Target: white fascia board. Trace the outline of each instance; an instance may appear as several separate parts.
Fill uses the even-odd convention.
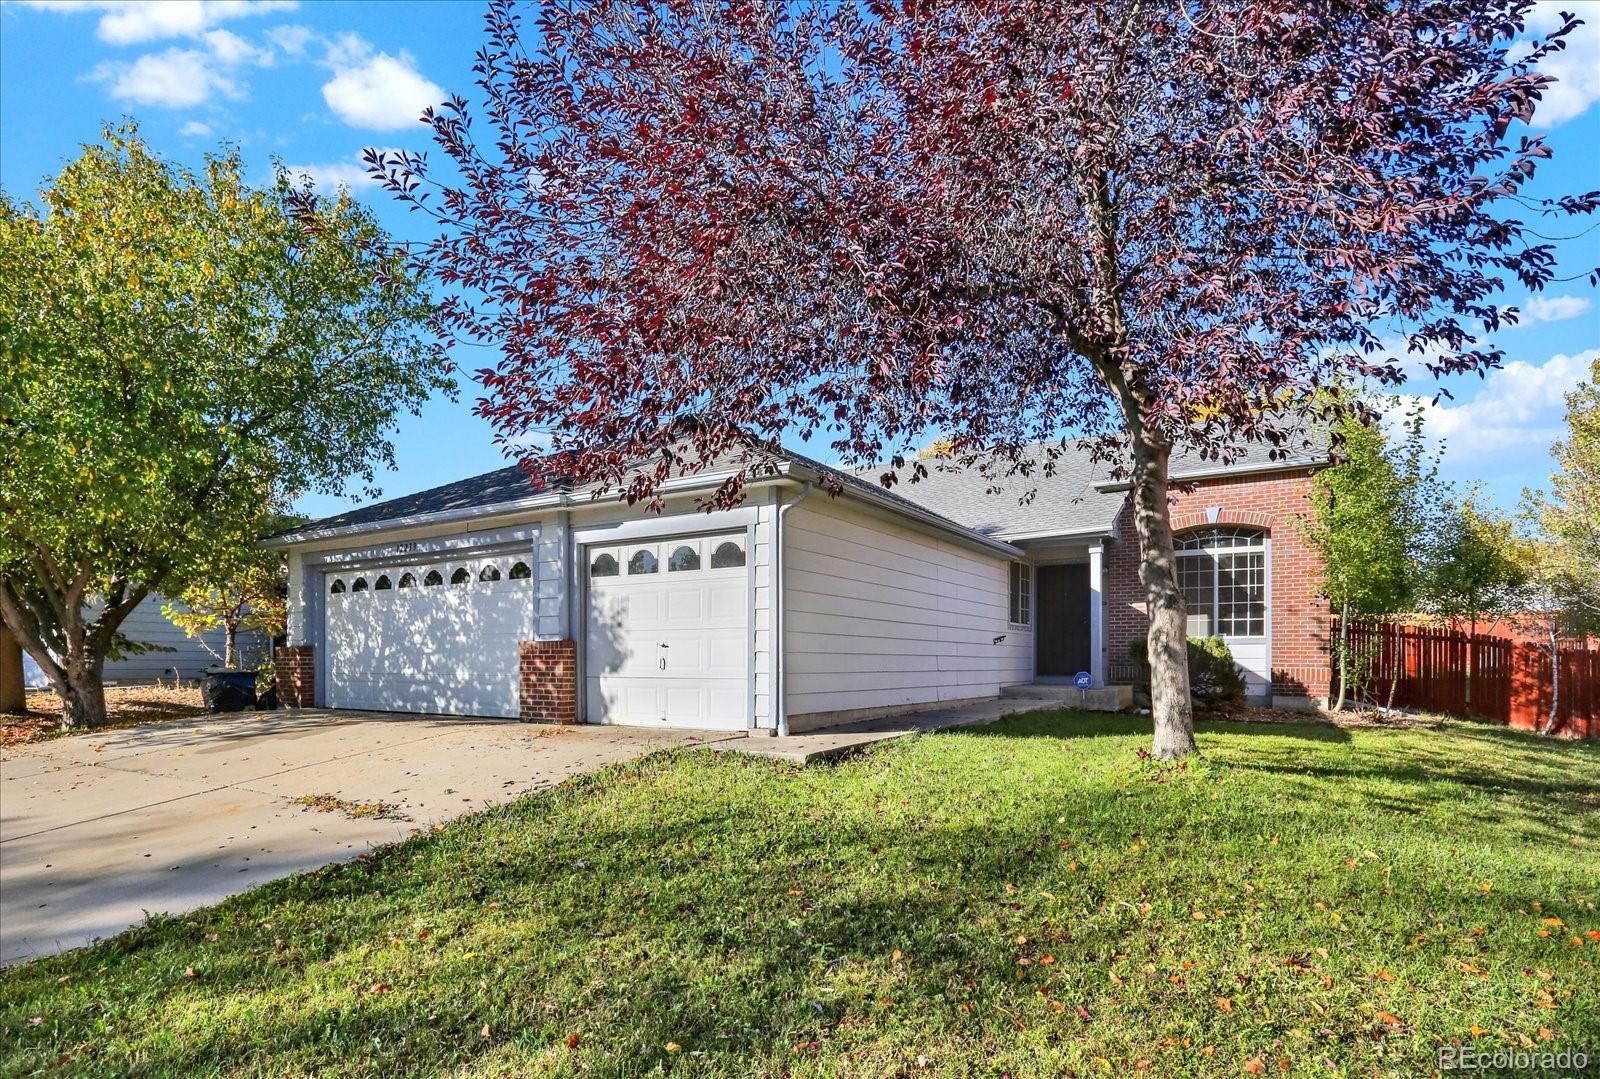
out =
[[[1076,529],[1052,529],[1023,533],[999,533],[997,537],[1011,543],[1040,540],[1057,539],[1076,541],[1109,538],[1114,530],[1109,526],[1096,526]]]
[[[1220,466],[1169,474],[1169,482],[1184,482],[1323,467],[1330,463],[1329,457],[1292,459],[1264,462],[1243,466]],[[1098,483],[1094,485],[1097,491],[1108,493],[1131,490],[1132,482],[1124,480]]]

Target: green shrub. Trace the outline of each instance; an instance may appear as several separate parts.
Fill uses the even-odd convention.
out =
[[[1187,641],[1187,661],[1192,698],[1203,706],[1211,708],[1243,705],[1247,685],[1225,642],[1218,636],[1204,638],[1190,637]],[[1141,692],[1149,694],[1150,674],[1146,640],[1141,637],[1131,643],[1130,654],[1136,669],[1136,688]]]

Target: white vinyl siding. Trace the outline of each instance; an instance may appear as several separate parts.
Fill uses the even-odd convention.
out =
[[[185,680],[197,679],[207,667],[220,666],[224,648],[224,634],[220,629],[206,634],[200,639],[190,638],[162,614],[162,608],[167,602],[164,596],[154,595],[148,597],[129,614],[120,627],[121,632],[131,640],[166,647],[172,651],[151,651],[106,662],[103,675],[107,682],[136,683],[173,679],[174,671]],[[241,667],[252,668],[264,658],[269,644],[264,634],[241,631],[238,640]],[[207,643],[215,653],[206,650]]]
[[[1011,562],[817,494],[789,511],[784,521],[786,704],[791,718],[818,713],[911,706],[995,695],[1003,685],[1029,681],[1032,670],[1032,629],[1009,624]]]

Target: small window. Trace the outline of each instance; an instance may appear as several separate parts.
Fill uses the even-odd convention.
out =
[[[522,580],[531,578],[531,570],[527,563],[520,561],[514,563],[510,569],[508,576],[510,580]]]
[[[414,574],[407,572],[402,575],[397,586],[402,589],[417,587],[417,582]]]
[[[346,586],[342,579],[335,578],[332,583],[330,590],[331,594],[342,594],[346,592]]]
[[[717,569],[741,567],[746,564],[744,547],[736,541],[729,540],[718,543],[711,554],[710,569]]]
[[[628,571],[630,575],[657,573],[659,568],[657,556],[650,548],[642,548],[635,551],[629,560]]]
[[[375,590],[389,590],[393,587],[391,579],[386,575],[381,575],[376,581],[374,587]]]
[[[492,582],[501,580],[501,573],[497,566],[490,564],[484,567],[480,572],[478,578],[480,582]]]
[[[362,592],[368,590],[369,586],[365,578],[358,577],[351,587],[351,592]]]
[[[687,545],[681,545],[674,549],[669,558],[668,568],[669,572],[680,571],[690,571],[700,569],[700,557],[696,547]]]
[[[1025,563],[1013,562],[1010,566],[1010,597],[1009,620],[1012,624],[1023,625],[1030,625],[1031,611],[1031,566]]]
[[[441,573],[437,570],[430,570],[425,575],[423,581],[424,586],[438,586],[444,583]]]
[[[591,564],[591,577],[595,578],[606,577],[614,577],[619,575],[619,565],[617,559],[609,553],[602,553],[595,557]]]
[[[450,582],[453,585],[463,585],[469,583],[472,575],[465,567],[460,567],[451,575]]]

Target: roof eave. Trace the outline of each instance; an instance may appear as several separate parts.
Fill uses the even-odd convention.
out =
[[[1332,461],[1327,457],[1313,457],[1263,462],[1241,466],[1222,466],[1169,474],[1169,481],[1186,482],[1286,471],[1295,471],[1327,467]],[[1101,482],[1094,485],[1097,491],[1108,493],[1131,490],[1132,484],[1129,480]]]

